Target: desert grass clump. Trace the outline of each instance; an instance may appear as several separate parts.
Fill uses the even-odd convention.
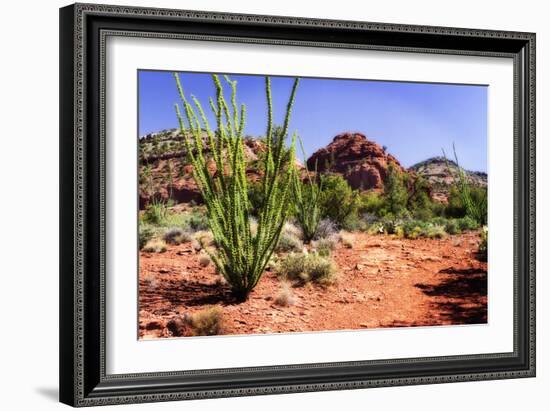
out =
[[[162,240],[158,239],[154,239],[147,242],[147,243],[143,248],[144,253],[145,252],[152,253],[161,253],[166,251],[167,247],[166,243]]]
[[[182,229],[178,227],[172,227],[165,231],[163,235],[163,239],[167,244],[171,244],[178,245],[186,242],[190,242],[193,238],[191,233]]]
[[[274,299],[274,303],[279,306],[285,307],[293,305],[296,303],[296,298],[293,293],[290,284],[286,282],[283,282],[279,291]]]
[[[168,209],[164,201],[155,199],[153,199],[146,207],[144,212],[142,216],[142,220],[147,223],[154,225],[162,225],[165,221],[167,217],[168,213]]]
[[[223,76],[231,89],[230,101],[226,100],[221,80],[216,74],[212,76],[216,92],[216,99],[210,99],[210,106],[216,120],[216,130],[212,131],[207,117],[199,101],[194,97],[189,101],[185,95],[178,74],[174,72],[177,88],[183,104],[183,116],[180,110],[180,106],[176,104],[176,112],[188,155],[193,166],[193,176],[206,205],[209,225],[217,246],[211,254],[212,261],[231,286],[234,295],[241,300],[246,300],[250,292],[257,284],[278,242],[283,225],[289,212],[293,173],[295,173],[294,157],[295,135],[288,150],[286,144],[291,113],[299,80],[295,79],[284,117],[284,123],[280,132],[274,133],[273,112],[270,77],[265,79],[268,112],[267,119],[266,146],[261,167],[261,179],[262,200],[255,212],[258,221],[257,232],[253,234],[250,225],[252,210],[249,198],[244,141],[244,131],[246,119],[246,106],[237,104],[237,83],[227,76]],[[211,174],[206,156],[206,151],[216,165],[216,172]],[[206,141],[202,138],[205,130]]]
[[[331,255],[332,251],[334,251],[337,245],[339,240],[338,236],[334,235],[333,236],[322,238],[318,240],[314,240],[312,243],[313,248],[318,254],[322,256],[327,257]]]
[[[339,231],[337,226],[332,220],[328,218],[323,218],[319,223],[314,239],[317,240],[330,237],[337,235]]]
[[[312,281],[321,285],[328,285],[336,282],[336,266],[330,258],[322,256],[317,253],[292,253],[281,259],[278,265],[278,271],[279,275],[288,280],[298,282],[302,284]]]
[[[341,240],[342,244],[344,247],[349,249],[353,248],[354,243],[354,239],[353,235],[347,232],[341,232],[340,235]]]
[[[308,279],[306,271],[306,265],[307,255],[303,253],[290,253],[279,261],[277,265],[277,271],[280,276],[289,280],[299,280],[304,281]]]
[[[206,267],[210,264],[211,260],[209,256],[206,254],[201,254],[198,260],[201,267]]]
[[[184,224],[188,227],[189,230],[194,232],[197,231],[201,231],[208,230],[209,228],[207,216],[205,214],[194,211],[186,215],[185,222]]]
[[[155,233],[155,232],[151,226],[144,224],[140,224],[139,229],[139,249],[142,250],[147,243],[152,239]]]
[[[193,234],[193,239],[197,241],[200,246],[199,250],[200,249],[204,249],[208,251],[208,249],[215,246],[215,241],[213,233],[209,230],[204,230],[202,231],[198,231]]]
[[[190,326],[192,336],[209,336],[221,334],[223,329],[223,310],[218,306],[213,306],[201,310],[192,314],[187,314],[185,317],[185,322]]]
[[[303,249],[303,244],[300,239],[301,233],[300,229],[291,223],[286,222],[283,228],[277,245],[275,251],[282,252],[299,251]]]
[[[148,288],[153,289],[157,287],[159,282],[158,280],[153,273],[148,272],[142,277],[143,281]]]
[[[315,253],[313,253],[307,256],[307,273],[310,280],[315,282],[321,285],[328,285],[333,284],[336,280],[336,269],[335,265],[331,259],[321,256]]]
[[[425,236],[432,239],[441,239],[446,238],[447,234],[445,230],[445,226],[439,225],[429,225],[427,229],[426,228]]]
[[[480,241],[478,251],[478,259],[482,261],[487,261],[488,257],[488,231],[487,226],[484,226],[481,231],[480,234]]]

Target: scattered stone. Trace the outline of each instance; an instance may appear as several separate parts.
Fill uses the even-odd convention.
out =
[[[152,320],[145,325],[145,329],[149,330],[160,329],[164,328],[164,323],[160,320]]]
[[[185,336],[188,329],[188,327],[187,323],[184,318],[185,317],[180,316],[176,316],[170,320],[166,325],[166,328],[171,332],[173,336],[177,337],[181,336]]]

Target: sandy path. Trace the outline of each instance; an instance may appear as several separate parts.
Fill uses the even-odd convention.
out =
[[[354,233],[353,248],[349,249],[339,245],[333,255],[339,268],[339,281],[326,289],[312,284],[293,288],[297,303],[288,307],[279,307],[272,303],[280,288],[280,281],[274,273],[266,272],[246,303],[237,304],[233,302],[227,288],[216,284],[217,277],[212,266],[200,268],[198,257],[189,244],[170,246],[167,252],[160,254],[140,253],[140,337],[151,338],[172,336],[164,326],[173,316],[197,311],[208,305],[218,304],[223,308],[225,334],[259,333],[332,330],[404,326],[465,324],[484,323],[487,317],[487,265],[476,260],[474,255],[478,241],[478,235],[473,233],[451,236],[441,240],[420,239],[416,240],[399,239],[389,236],[373,236],[362,233]]]

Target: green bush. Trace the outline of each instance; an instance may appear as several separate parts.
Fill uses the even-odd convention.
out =
[[[203,231],[209,229],[208,217],[204,214],[199,212],[194,211],[186,216],[185,223],[191,231]]]
[[[358,209],[359,213],[363,214],[367,213],[372,214],[379,214],[380,210],[384,207],[384,200],[383,196],[379,193],[374,191],[368,191],[360,194],[359,197],[359,202]]]
[[[402,228],[403,236],[410,239],[425,238],[436,238],[440,239],[446,237],[445,224],[440,224],[440,220],[439,222],[438,219],[433,219],[432,221],[428,222],[420,220],[408,220],[403,223]]]
[[[394,216],[394,215],[390,213],[381,218],[380,221],[384,233],[389,234],[398,234],[400,230],[399,229],[405,222],[409,220],[406,215],[405,218],[398,218]]]
[[[447,204],[445,207],[445,216],[453,218],[461,218],[466,215],[466,211],[459,193],[457,187],[452,186],[449,191]]]
[[[345,224],[346,220],[357,214],[360,203],[358,193],[351,188],[346,180],[340,174],[323,174],[320,178],[323,189],[320,197],[320,201],[323,218],[328,218],[341,227]]]
[[[428,223],[420,220],[408,220],[403,225],[403,233],[405,237],[411,239],[415,239],[423,237],[428,227]]]
[[[474,230],[480,227],[477,221],[472,218],[468,216],[464,217],[457,220],[457,221],[461,231],[465,231]]]
[[[467,216],[471,217],[481,225],[487,223],[487,190],[483,188],[473,186],[467,179],[466,173],[459,164],[454,143],[453,145],[453,150],[458,172],[458,178],[455,184],[460,200],[460,202]],[[451,170],[447,162],[447,167],[451,174]],[[445,151],[443,154],[446,160]]]
[[[458,234],[460,234],[462,231],[460,227],[459,220],[455,219],[449,219],[446,224],[445,227],[445,231],[449,234],[453,235]]]
[[[415,181],[413,187],[413,192],[408,199],[407,207],[412,213],[415,218],[423,220],[428,220],[434,216],[433,203],[429,195],[429,186],[426,180],[420,176],[418,176]]]
[[[446,237],[446,234],[445,227],[446,226],[429,224],[425,232],[425,236],[429,238],[434,238],[441,239]]]
[[[150,224],[157,225],[162,225],[165,221],[168,214],[168,210],[166,205],[163,201],[159,200],[153,199],[146,207],[144,212],[142,216],[142,221]]]
[[[395,168],[393,164],[390,163],[388,170],[388,174],[385,181],[383,199],[384,197],[384,209],[386,213],[390,213],[394,215],[399,215],[407,210],[408,192],[405,185],[403,177]]]

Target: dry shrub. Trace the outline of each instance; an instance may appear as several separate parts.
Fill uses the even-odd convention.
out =
[[[301,230],[291,223],[286,222],[282,230],[276,249],[276,251],[281,252],[300,251],[303,247],[303,243],[300,238],[301,238]]]
[[[281,284],[281,288],[278,293],[274,300],[275,304],[284,307],[289,306],[295,304],[296,300],[289,283],[285,282]]]
[[[331,220],[327,218],[320,220],[314,239],[317,240],[330,237],[337,235],[338,231],[337,225]]]
[[[353,248],[354,240],[354,236],[349,233],[345,232],[341,232],[340,236],[341,240],[343,246],[350,249]]]
[[[333,284],[336,280],[336,266],[330,258],[322,256],[317,253],[306,254],[302,253],[291,253],[281,260],[278,265],[278,273],[283,277],[289,280],[304,283],[312,281],[322,285]]]
[[[147,244],[143,247],[143,251],[145,252],[154,253],[161,253],[166,251],[167,249],[166,243],[162,240],[156,239],[147,242]]]
[[[317,251],[320,255],[326,257],[330,256],[331,252],[335,249],[339,239],[337,235],[331,235],[331,236],[317,240],[313,241],[312,244],[313,249]]]
[[[156,288],[158,285],[158,280],[154,274],[150,272],[145,273],[142,278],[146,285],[150,288]]]
[[[166,243],[178,245],[182,243],[192,241],[192,234],[180,228],[176,227],[172,227],[165,232],[163,236],[163,239]]]
[[[199,257],[199,263],[201,267],[206,267],[210,264],[211,260],[209,256],[206,254],[201,254]]]
[[[223,319],[223,314],[222,309],[218,306],[211,306],[195,313],[186,315],[185,318],[186,323],[190,326],[192,335],[197,336],[203,336],[218,335],[222,333]]]
[[[196,241],[200,244],[201,248],[205,248],[214,246],[214,238],[212,232],[208,230],[203,230],[195,232],[193,236]]]
[[[336,270],[335,265],[332,260],[328,258],[322,257],[317,254],[310,254],[307,259],[307,272],[310,280],[322,285],[328,285],[333,284],[336,280]]]

